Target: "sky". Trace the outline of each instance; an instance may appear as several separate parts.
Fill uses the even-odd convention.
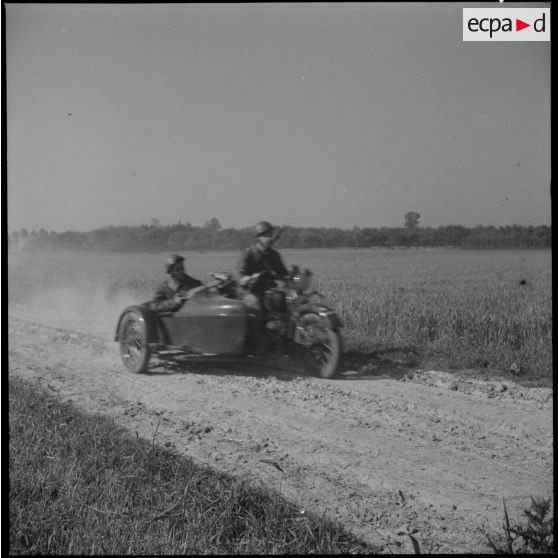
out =
[[[200,226],[216,216],[223,227],[244,228],[264,219],[279,225],[319,227],[400,227],[408,211],[420,212],[422,226],[550,225],[550,42],[462,42],[462,7],[498,7],[495,3],[317,3],[175,4],[6,4],[5,9],[7,172],[7,230],[89,230],[110,225],[139,225],[157,219],[163,224],[184,223]],[[505,7],[549,7],[549,3],[505,3]]]

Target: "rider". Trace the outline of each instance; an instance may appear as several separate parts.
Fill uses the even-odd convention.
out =
[[[274,286],[274,278],[283,278],[287,276],[288,272],[278,251],[271,247],[281,234],[268,221],[260,221],[254,226],[255,237],[254,242],[244,253],[240,263],[240,284],[242,288],[242,299],[259,325],[261,321],[262,301],[265,291]]]
[[[185,258],[177,254],[173,254],[165,263],[166,272],[168,276],[158,288],[153,299],[145,304],[153,311],[158,312],[173,311],[179,309],[182,305],[192,294],[192,289],[204,285],[201,281],[186,274],[184,264]]]

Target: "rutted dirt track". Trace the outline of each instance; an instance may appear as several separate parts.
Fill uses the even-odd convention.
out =
[[[362,539],[378,545],[384,553],[413,552],[408,532],[416,538],[423,552],[451,552],[480,553],[489,550],[483,531],[501,533],[503,496],[513,519],[521,520],[521,511],[530,504],[529,495],[549,497],[553,489],[552,393],[550,389],[526,389],[510,382],[481,382],[464,373],[458,376],[435,372],[410,371],[405,377],[390,375],[380,366],[370,366],[365,373],[346,370],[338,380],[323,380],[307,376],[290,361],[261,364],[251,360],[240,363],[155,363],[148,375],[132,375],[123,368],[111,328],[102,330],[73,315],[64,315],[52,309],[11,305],[9,311],[10,374],[40,381],[42,386],[88,411],[112,417],[119,425],[212,467],[266,483],[306,510],[336,518]]]

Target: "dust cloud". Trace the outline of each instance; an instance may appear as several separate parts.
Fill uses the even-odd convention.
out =
[[[89,330],[99,332],[113,332],[120,314],[127,306],[144,302],[149,297],[139,298],[137,293],[122,291],[111,295],[106,287],[99,285],[66,285],[30,294],[28,298],[21,302],[38,318],[48,318],[48,314],[55,313],[58,321],[62,320],[81,325]]]
[[[80,270],[78,265],[71,268],[54,265],[62,263],[51,259],[46,266],[44,258],[40,266],[36,262],[19,260],[15,265],[10,265],[8,277],[8,295],[9,307],[25,314],[31,320],[47,323],[54,323],[93,332],[109,338],[113,335],[120,314],[129,305],[142,303],[150,299],[152,295],[151,288],[145,284],[140,287],[124,283],[102,269],[93,270],[89,269]]]

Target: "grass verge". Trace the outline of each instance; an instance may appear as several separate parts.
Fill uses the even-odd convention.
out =
[[[355,539],[334,522],[309,514],[301,515],[300,509],[265,487],[255,487],[246,482],[207,469],[144,440],[131,437],[111,421],[99,416],[89,416],[39,389],[16,378],[9,378],[9,474],[10,554],[252,554],[373,553],[375,549]]]

